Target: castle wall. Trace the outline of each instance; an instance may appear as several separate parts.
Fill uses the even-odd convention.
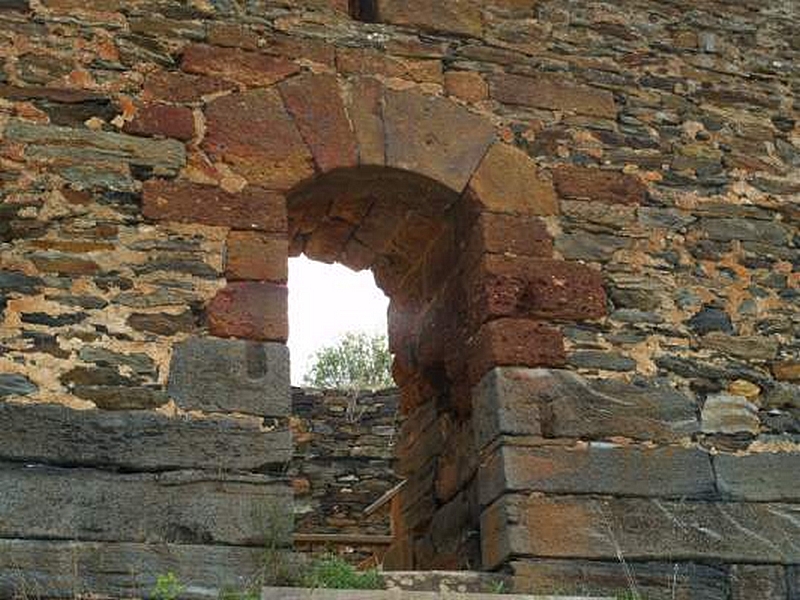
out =
[[[398,473],[409,481],[401,494],[394,562],[411,567],[504,569],[513,573],[521,590],[626,589],[630,568],[651,597],[670,597],[673,576],[683,596],[796,598],[798,565],[797,490],[800,423],[800,214],[797,8],[795,2],[581,2],[514,0],[356,3],[375,25],[354,20],[343,2],[216,2],[17,0],[0,4],[0,242],[0,473],[12,493],[0,499],[0,546],[13,550],[29,576],[45,538],[58,558],[78,543],[85,572],[97,571],[95,544],[139,552],[143,543],[181,555],[246,551],[260,544],[254,496],[286,508],[291,491],[281,469],[291,455],[286,308],[286,260],[289,253],[371,269],[392,301],[388,322],[404,420],[397,446]],[[110,496],[128,518],[89,523],[81,513]],[[144,498],[155,498],[173,488],[160,519],[135,518]],[[220,489],[237,501],[229,523],[210,517]],[[3,592],[16,584],[0,574]]]

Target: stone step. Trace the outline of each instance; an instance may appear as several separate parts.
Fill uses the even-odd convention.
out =
[[[263,589],[261,599],[266,600],[615,600],[611,597],[565,596],[551,596],[516,594],[475,593],[447,591],[436,592],[397,590],[350,590],[316,589],[271,587]]]

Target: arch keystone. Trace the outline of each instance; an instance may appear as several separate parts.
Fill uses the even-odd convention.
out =
[[[444,98],[426,95],[410,90],[386,90],[384,113],[386,133],[386,161],[389,166],[425,175],[458,192],[463,191],[495,135],[494,126],[487,120]]]

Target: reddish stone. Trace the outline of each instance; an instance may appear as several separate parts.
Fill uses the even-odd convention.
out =
[[[249,231],[231,231],[228,236],[226,246],[226,258],[225,275],[228,280],[258,280],[284,284],[287,280],[287,243],[286,236],[282,234],[273,235]]]
[[[286,107],[293,117],[296,125],[311,151],[320,170],[324,172],[343,167],[352,167],[358,163],[355,137],[349,123],[339,89],[339,85],[334,75],[307,75],[289,80],[278,86]]]
[[[488,99],[489,92],[487,83],[479,73],[468,71],[449,71],[444,74],[445,80],[445,89],[448,94],[459,98],[467,102],[476,103]]]
[[[481,3],[473,0],[440,0],[433,2],[429,0],[381,0],[380,5],[380,22],[411,26],[417,28],[448,32],[476,37],[481,37],[483,30],[483,21],[481,7]]]
[[[793,361],[789,360],[775,363],[772,366],[773,373],[776,379],[787,381],[800,381],[800,361]]]
[[[137,111],[133,120],[126,123],[123,129],[126,133],[147,136],[160,136],[182,140],[190,140],[194,135],[194,118],[192,112],[189,108],[159,104],[151,104],[140,107]]]
[[[480,259],[481,254],[508,254],[541,258],[551,258],[553,250],[553,241],[543,221],[535,217],[484,212],[479,215],[472,226],[469,235],[467,247],[464,253],[466,263],[471,264]]]
[[[191,73],[216,76],[250,86],[268,86],[300,71],[300,67],[292,62],[282,58],[271,56],[257,52],[252,52],[235,48],[219,47],[201,44],[194,44],[189,46],[184,50],[181,63],[182,70]]]
[[[259,89],[218,98],[210,103],[206,109],[207,132],[202,147],[213,156],[230,164],[236,172],[248,179],[251,183],[273,189],[288,190],[314,174],[313,158],[276,90],[272,89]]]
[[[157,100],[178,103],[187,103],[198,102],[205,96],[235,89],[235,84],[218,78],[195,75],[179,72],[157,71],[147,76],[144,85],[142,98],[147,101]]]
[[[523,151],[504,143],[494,143],[482,160],[469,185],[472,199],[484,209],[490,211],[534,215],[552,215],[558,213],[558,204],[552,183],[540,170],[534,161]]]
[[[362,165],[385,165],[385,156],[384,127],[382,114],[383,94],[383,86],[379,81],[369,78],[359,78],[352,83],[348,97],[347,109],[357,140],[359,156],[359,160]]]
[[[350,223],[336,219],[325,219],[310,235],[305,245],[305,254],[313,260],[329,263],[338,262],[340,254],[353,232],[354,226]]]
[[[143,185],[143,213],[145,217],[156,220],[186,222],[229,227],[240,229],[253,229],[283,233],[287,230],[286,215],[286,203],[284,197],[277,193],[253,187],[247,187],[237,193],[229,193],[217,187],[183,181],[149,180]]]
[[[554,182],[559,195],[564,198],[577,199],[585,199],[620,204],[640,204],[645,200],[646,186],[641,180],[633,176],[616,171],[611,171],[575,166],[559,166],[553,170]]]
[[[220,290],[207,307],[209,330],[212,336],[227,338],[231,337],[262,341],[276,341],[285,342],[288,336],[288,290],[286,286],[259,282],[235,282]]]
[[[470,322],[473,327],[491,318],[519,316],[539,318],[553,318],[574,320],[598,318],[606,314],[606,299],[602,276],[599,272],[578,263],[563,261],[490,254],[485,255],[473,274],[469,295]]]
[[[543,367],[557,367],[565,365],[566,357],[562,335],[559,329],[540,322],[523,319],[502,318],[484,324],[470,344],[470,355],[468,367],[470,383],[475,384],[492,368],[498,366]]]
[[[98,264],[91,260],[80,258],[76,256],[58,254],[48,255],[34,255],[31,259],[38,270],[45,272],[53,272],[65,275],[93,275],[99,273],[101,269]]]
[[[346,75],[360,75],[381,76],[405,79],[421,83],[442,83],[442,62],[437,59],[403,59],[391,56],[371,48],[355,48],[341,47],[336,49],[336,65],[339,72]]]
[[[553,110],[574,112],[578,114],[615,120],[617,111],[613,95],[608,91],[572,82],[565,76],[542,74],[532,77],[508,74],[497,74],[490,78],[492,98],[505,104],[520,105]]]

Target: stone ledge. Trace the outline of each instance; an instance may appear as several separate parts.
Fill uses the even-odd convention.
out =
[[[263,588],[261,600],[614,600],[610,597],[568,596],[550,596],[515,594],[467,593],[445,591],[437,592],[390,590],[352,590],[281,588]]]

